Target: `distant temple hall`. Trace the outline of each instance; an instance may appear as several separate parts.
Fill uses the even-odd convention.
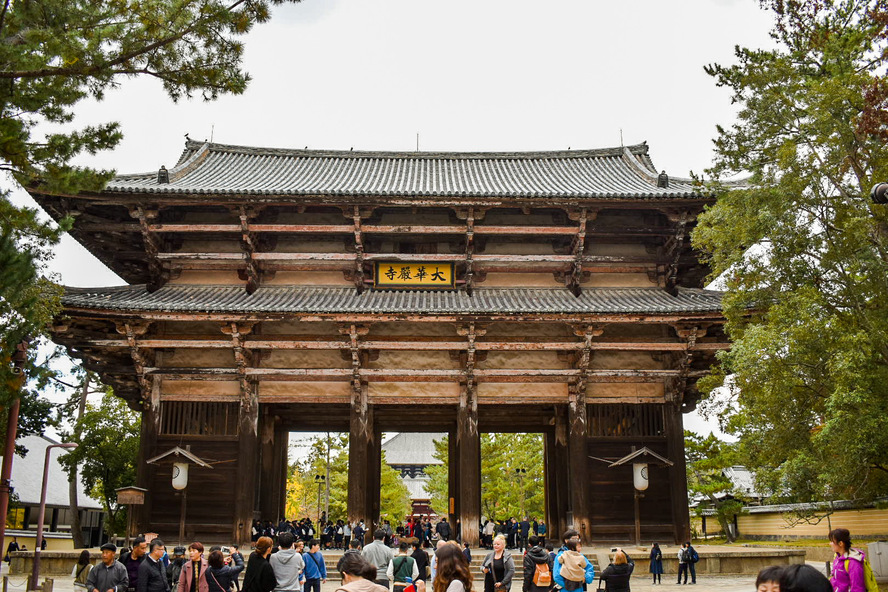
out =
[[[178,532],[182,493],[171,486],[171,466],[144,462],[178,445],[208,464],[191,466],[187,495],[186,539],[248,541],[251,521],[283,514],[288,431],[349,431],[348,516],[378,521],[382,432],[449,433],[449,519],[460,518],[464,539],[477,543],[480,515],[480,434],[484,432],[544,433],[546,521],[557,532],[572,524],[586,541],[635,540],[682,541],[690,534],[681,417],[696,406],[696,384],[727,344],[720,293],[701,289],[706,273],[688,239],[702,208],[716,199],[688,181],[656,171],[645,144],[596,150],[516,153],[351,152],[254,148],[188,141],[177,163],[168,169],[149,161],[150,173],[119,175],[101,192],[59,196],[32,186],[31,194],[53,218],[73,217],[72,236],[130,284],[118,288],[67,288],[53,335],[143,416],[137,486],[147,490],[144,504],[136,508],[134,528],[170,537]],[[642,450],[656,461],[647,468],[651,487],[634,500],[632,465],[615,461]],[[233,505],[214,503],[222,490],[234,492]],[[395,463],[405,475],[421,464],[407,459]]]
[[[411,505],[411,515],[415,517],[437,515],[437,511],[431,507],[431,496],[428,490],[429,477],[425,470],[430,466],[444,464],[434,457],[435,449],[435,442],[444,439],[447,433],[411,433],[401,432],[382,443],[382,448],[388,465],[399,472],[402,483],[407,487]]]

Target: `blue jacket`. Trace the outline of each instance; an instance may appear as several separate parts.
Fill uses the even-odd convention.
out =
[[[561,563],[559,559],[566,549],[566,547],[562,547],[558,552],[555,559],[553,567],[553,580],[557,587],[563,589],[565,586],[565,581],[561,574]],[[595,576],[594,567],[590,561],[586,557],[585,572],[585,580],[586,584],[590,584],[594,582]]]
[[[308,552],[303,553],[303,557],[305,565],[305,569],[304,576],[306,580],[319,579],[327,579],[327,573],[324,558],[321,552],[319,551],[313,554]]]

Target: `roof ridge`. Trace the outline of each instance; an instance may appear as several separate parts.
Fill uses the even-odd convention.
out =
[[[628,146],[609,147],[575,150],[529,151],[492,151],[488,152],[434,151],[366,151],[319,149],[302,149],[248,146],[216,143],[194,140],[186,140],[186,147],[184,154],[207,145],[209,151],[249,154],[262,154],[276,156],[298,156],[323,158],[327,157],[354,158],[393,158],[416,159],[508,159],[543,158],[578,158],[620,156],[627,150],[634,155],[648,155],[648,146],[646,142]]]

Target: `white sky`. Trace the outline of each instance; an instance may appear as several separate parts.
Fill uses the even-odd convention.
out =
[[[255,29],[246,39],[246,68],[254,78],[247,93],[204,104],[201,100],[172,103],[154,80],[128,81],[98,104],[85,102],[78,110],[78,124],[120,121],[125,138],[117,150],[80,160],[93,166],[114,169],[124,174],[174,166],[184,146],[184,135],[223,143],[292,148],[376,150],[415,150],[418,132],[420,151],[483,151],[591,149],[648,141],[655,166],[679,177],[701,172],[710,164],[716,124],[730,125],[735,113],[727,90],[718,88],[702,69],[706,63],[732,63],[734,46],[763,47],[769,45],[770,15],[758,8],[758,0],[625,0],[613,3],[594,0],[375,0],[305,0],[301,4],[275,7],[272,21]],[[52,267],[67,286],[97,286],[124,283],[69,238],[62,243]],[[709,429],[694,416],[685,417],[690,429]],[[31,199],[20,191],[16,199],[25,204]]]

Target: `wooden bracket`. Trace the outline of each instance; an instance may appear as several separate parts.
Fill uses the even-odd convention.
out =
[[[248,213],[244,205],[240,205],[238,213],[241,230],[241,246],[245,262],[246,290],[248,294],[252,294],[259,287],[261,280],[261,276],[254,255],[257,250],[257,240],[250,228],[250,222],[255,216],[255,212]]]
[[[168,275],[165,271],[163,265],[158,256],[161,251],[161,241],[156,234],[149,227],[158,216],[160,212],[156,209],[148,210],[140,206],[129,210],[130,215],[138,220],[148,264],[149,280],[146,287],[149,292],[153,292],[162,287],[168,280]]]
[[[118,333],[125,335],[129,350],[136,374],[136,379],[139,387],[141,399],[143,404],[147,404],[150,399],[152,387],[152,379],[146,375],[146,369],[147,361],[145,356],[139,347],[137,338],[145,335],[151,326],[151,322],[126,322],[122,323],[116,323],[115,327]]]

